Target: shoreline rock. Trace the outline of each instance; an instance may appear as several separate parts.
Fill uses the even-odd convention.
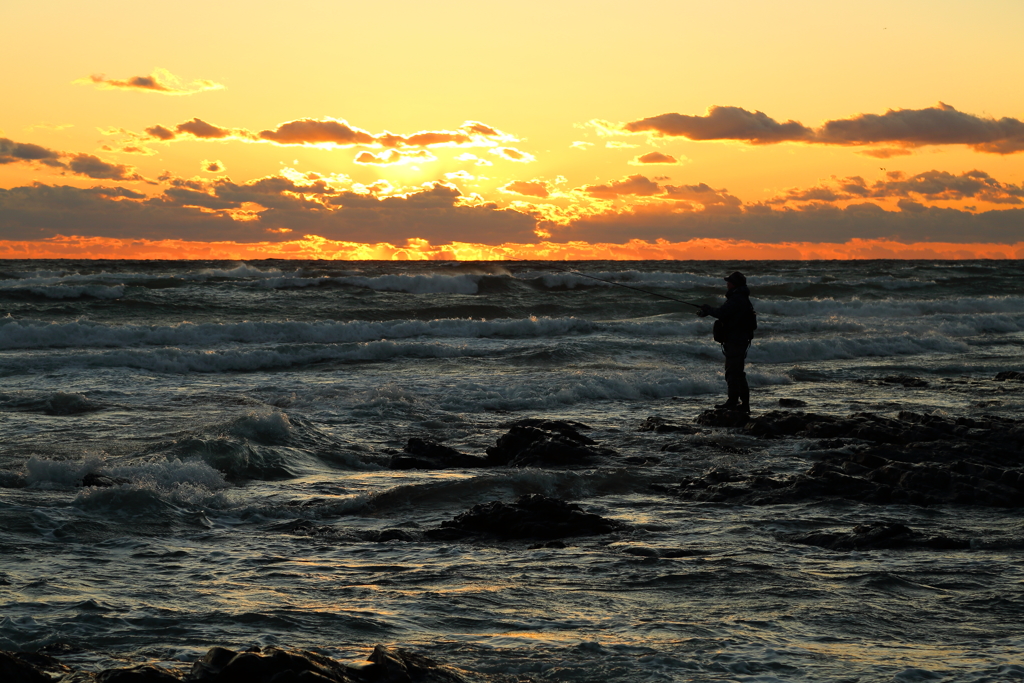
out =
[[[241,652],[215,646],[186,673],[148,664],[93,672],[73,669],[46,655],[36,653],[0,651],[0,679],[6,683],[53,683],[56,679],[49,674],[57,675],[62,683],[469,683],[474,680],[483,683],[532,683],[532,679],[521,676],[467,672],[404,649],[376,645],[364,664],[345,664],[312,652],[280,647],[254,647]]]

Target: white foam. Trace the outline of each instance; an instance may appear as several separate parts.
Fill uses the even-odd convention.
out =
[[[364,287],[378,291],[391,291],[418,294],[438,293],[457,294],[476,294],[481,276],[476,274],[444,275],[440,274],[428,275],[413,275],[399,274],[373,277],[353,276],[336,278],[337,282]]]
[[[123,297],[125,289],[123,285],[112,286],[98,285],[54,285],[50,286],[2,287],[2,291],[13,292],[23,291],[53,299],[72,299],[86,297],[90,297],[98,299],[115,299]]]
[[[881,356],[910,355],[928,352],[951,353],[966,353],[970,347],[965,343],[937,335],[922,336],[903,335],[899,336],[859,337],[836,337],[796,340],[763,340],[751,346],[748,356],[751,362],[768,364]]]
[[[388,339],[407,339],[417,337],[497,338],[540,337],[573,333],[587,333],[596,329],[596,324],[579,318],[554,318],[536,317],[487,321],[470,319],[400,320],[381,322],[275,322],[209,323],[195,324],[187,322],[169,326],[109,325],[82,320],[64,323],[47,323],[8,318],[0,319],[0,349],[31,348],[78,348],[156,346],[208,346],[231,343],[344,343]]]

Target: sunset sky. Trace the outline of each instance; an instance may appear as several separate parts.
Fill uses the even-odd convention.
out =
[[[724,258],[975,257],[1024,258],[1024,4],[1020,0],[809,2],[621,2],[556,0],[505,2],[169,2],[6,1],[0,5],[0,93],[0,258]]]

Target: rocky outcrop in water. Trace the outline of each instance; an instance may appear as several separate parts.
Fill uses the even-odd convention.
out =
[[[186,674],[150,665],[107,670],[96,673],[71,669],[50,656],[33,653],[0,652],[0,679],[5,683],[52,683],[58,678],[63,683],[467,683],[474,680],[483,683],[529,683],[530,679],[516,676],[492,675],[466,672],[405,650],[377,645],[365,663],[353,665],[345,664],[312,652],[276,647],[254,648],[241,652],[215,646]]]
[[[897,549],[901,550],[910,549],[956,550],[969,549],[971,545],[969,539],[951,537],[943,535],[929,536],[914,530],[900,523],[888,522],[877,522],[870,524],[856,525],[850,532],[833,532],[825,531],[802,534],[780,534],[780,538],[790,542],[816,546],[842,551],[859,550]]]
[[[602,457],[615,456],[615,451],[597,446],[596,442],[579,432],[579,428],[588,429],[585,425],[569,421],[528,419],[515,422],[507,433],[499,438],[495,446],[487,449],[487,460],[494,466],[531,467],[587,465]]]
[[[505,539],[529,539],[546,540],[605,534],[624,529],[627,525],[590,513],[586,513],[577,505],[535,494],[529,494],[509,503],[498,501],[478,505],[435,528],[426,532],[427,537],[436,540],[454,540],[476,535],[483,535]]]
[[[419,438],[411,438],[403,449],[404,453],[392,457],[389,465],[391,469],[401,470],[412,469],[426,469],[475,468],[488,466],[488,461],[481,457],[464,454],[456,450],[433,441]]]
[[[389,465],[392,469],[433,469],[499,467],[559,467],[588,466],[603,458],[618,455],[614,450],[597,446],[595,441],[579,432],[590,428],[578,422],[529,418],[510,423],[509,431],[498,439],[496,445],[486,449],[486,457],[470,455],[428,439],[411,438],[403,449],[403,453],[392,456]],[[688,426],[679,429],[693,429]]]
[[[1024,507],[1024,423],[1010,419],[988,416],[981,418],[958,418],[902,412],[895,418],[860,412],[845,418],[804,412],[772,411],[752,418],[728,410],[703,412],[696,420],[701,425],[738,429],[748,435],[771,439],[790,437],[819,439],[817,457],[821,460],[799,475],[777,475],[767,471],[741,472],[717,467],[697,477],[684,478],[677,486],[654,486],[691,500],[760,505],[822,499],[842,499],[875,504],[911,504],[915,505],[962,504],[1015,508]]]
[[[739,429],[748,435],[764,438],[792,437],[829,440],[862,445],[875,454],[891,459],[913,462],[935,461],[950,462],[967,458],[1005,467],[1024,465],[1024,422],[1007,418],[987,415],[980,418],[961,417],[957,418],[901,411],[895,418],[864,412],[842,417],[795,411],[772,411],[755,416],[748,416],[734,411],[710,410],[702,413],[695,420],[699,425]]]

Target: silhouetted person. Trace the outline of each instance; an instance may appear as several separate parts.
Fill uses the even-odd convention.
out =
[[[739,272],[734,272],[725,279],[727,285],[726,302],[717,308],[704,304],[696,315],[703,317],[710,315],[718,319],[715,324],[714,339],[721,343],[725,357],[725,377],[728,389],[728,399],[724,404],[716,405],[716,408],[750,412],[750,393],[744,369],[744,363],[756,326],[756,315],[750,300],[745,276]]]

